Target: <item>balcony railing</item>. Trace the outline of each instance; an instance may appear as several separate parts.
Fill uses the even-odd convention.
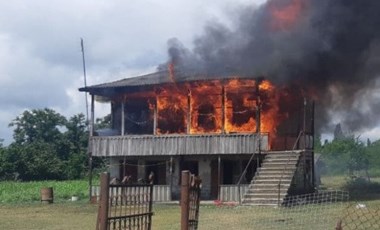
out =
[[[177,155],[192,155],[215,154],[251,154],[257,151],[256,144],[257,143],[256,139],[260,137],[261,139],[261,150],[268,150],[268,134],[263,134],[259,135],[255,134],[217,134],[213,135],[137,135],[115,136],[94,136],[90,138],[90,149],[93,156],[144,156]]]

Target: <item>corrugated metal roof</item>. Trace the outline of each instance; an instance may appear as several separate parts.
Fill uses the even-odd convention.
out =
[[[172,83],[173,81],[170,77],[168,71],[162,71],[153,73],[135,77],[121,79],[116,81],[99,84],[85,87],[79,89],[79,91],[85,92],[89,92],[95,95],[105,95],[114,93],[116,90],[125,89],[126,91],[135,89],[144,86],[150,86],[169,83]],[[174,82],[178,83],[182,82],[186,82],[207,80],[211,80],[232,79],[238,78],[255,79],[254,77],[246,76],[226,75],[219,75],[217,76],[213,75],[189,73],[183,73],[176,71],[174,75]]]

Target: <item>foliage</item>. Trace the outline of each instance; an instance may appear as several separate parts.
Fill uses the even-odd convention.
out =
[[[28,110],[24,111],[21,115],[15,118],[9,125],[11,127],[15,127],[13,136],[16,143],[18,144],[31,143],[35,141],[50,142],[55,142],[62,137],[59,128],[64,126],[66,122],[66,118],[52,110],[47,108],[44,109],[34,109],[30,111]]]
[[[87,151],[88,135],[87,122],[83,114],[78,114],[73,116],[68,119],[51,109],[41,109],[27,110],[13,120],[8,126],[14,127],[14,141],[6,149],[0,144],[0,179],[14,179],[26,181],[33,180],[58,179],[72,179],[83,178],[86,174],[88,168],[87,159]]]
[[[360,177],[356,178],[353,178],[347,181],[343,188],[344,189],[348,191],[349,191],[351,198],[358,199],[362,198],[366,198],[371,194],[379,194],[380,192],[380,183],[376,182],[371,182],[364,178]]]
[[[327,167],[327,171],[334,174],[339,173],[343,173],[345,172],[352,176],[356,172],[362,170],[368,170],[369,166],[369,158],[367,153],[366,153],[364,144],[356,138],[351,137],[349,138],[343,138],[335,139],[330,143],[324,145],[321,152],[325,161]]]
[[[58,158],[58,154],[55,148],[50,144],[45,142],[37,141],[32,143],[28,143],[23,145],[12,144],[8,150],[8,156],[10,156],[14,159],[13,163],[15,172],[17,176],[17,179],[28,180],[58,179],[64,179],[64,175],[62,173],[64,166],[64,162]]]
[[[101,118],[97,118],[95,122],[95,129],[98,129],[111,128],[111,114],[106,115],[105,117]]]

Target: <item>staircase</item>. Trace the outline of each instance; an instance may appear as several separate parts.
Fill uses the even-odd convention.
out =
[[[252,180],[249,187],[248,191],[244,195],[242,202],[242,204],[247,205],[276,205],[281,204],[288,193],[293,177],[295,173],[300,156],[301,152],[299,151],[287,151],[283,152],[272,152],[266,156],[261,166],[255,176]],[[280,196],[279,198],[278,189],[280,183]]]

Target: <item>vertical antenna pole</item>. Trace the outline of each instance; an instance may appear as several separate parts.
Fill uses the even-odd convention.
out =
[[[87,87],[87,83],[86,70],[85,59],[84,46],[84,42],[82,37],[81,40],[81,44],[82,60],[83,66],[84,82],[84,87]],[[87,94],[87,92],[85,92],[85,96],[86,110],[86,117],[88,123],[89,120],[88,103]]]
[[[90,144],[90,138],[93,134],[93,112],[92,110],[91,121],[89,120],[88,103],[87,92],[85,92],[85,96],[86,116],[86,120],[89,134],[88,139],[88,145],[91,145]],[[87,148],[88,157],[89,171],[89,198],[91,202],[92,194],[92,153],[90,150],[89,146]],[[86,68],[85,62],[84,45],[83,38],[81,38],[81,42],[82,62],[83,66],[84,82],[84,86],[86,89],[87,85]],[[92,102],[91,106],[93,111],[93,99],[94,97],[92,95]]]

